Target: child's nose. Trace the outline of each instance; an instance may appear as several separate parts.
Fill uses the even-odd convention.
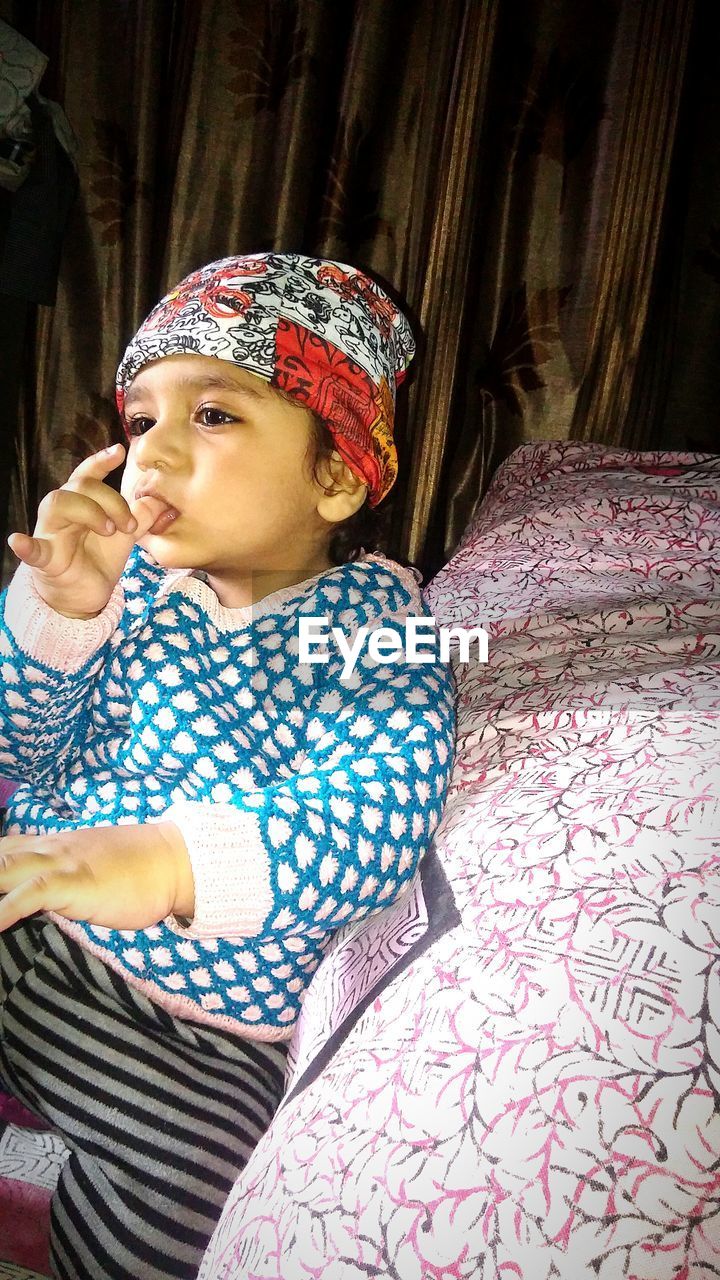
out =
[[[157,465],[164,466],[179,460],[181,448],[177,426],[168,417],[164,416],[155,421],[137,440],[135,452],[135,461],[142,469],[152,469]]]

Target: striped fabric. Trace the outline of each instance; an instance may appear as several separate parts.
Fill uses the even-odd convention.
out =
[[[250,1041],[221,1030],[179,1021],[141,995],[52,924],[36,918],[0,935],[0,1083],[61,1133],[70,1150],[53,1202],[51,1252],[55,1274],[62,1280],[193,1280],[231,1185],[269,1122],[282,1095],[285,1047]]]

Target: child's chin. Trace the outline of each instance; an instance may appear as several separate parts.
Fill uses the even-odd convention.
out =
[[[161,536],[146,535],[137,540],[137,544],[145,551],[163,568],[188,568],[187,559],[182,556],[180,549],[171,545]]]

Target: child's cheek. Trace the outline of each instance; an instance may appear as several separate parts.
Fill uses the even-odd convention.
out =
[[[127,461],[121,481],[120,490],[122,497],[130,504],[134,498],[137,487],[137,471],[130,461]]]

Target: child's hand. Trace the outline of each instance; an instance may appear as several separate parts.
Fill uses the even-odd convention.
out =
[[[182,835],[173,822],[91,828],[41,836],[9,836],[0,840],[0,894],[7,895],[0,900],[0,931],[37,912],[53,911],[67,918],[118,929],[141,929],[158,923],[170,914],[191,918],[194,912],[194,884],[189,856]]]
[[[84,619],[95,616],[106,606],[121,575],[133,545],[148,531],[165,508],[157,498],[142,498],[130,506],[122,496],[103,482],[106,476],[123,462],[124,452],[122,445],[114,445],[84,460],[72,473],[65,485],[47,495],[41,503],[33,536],[13,532],[8,541],[13,553],[32,569],[34,585],[40,596],[51,608],[68,617]]]

